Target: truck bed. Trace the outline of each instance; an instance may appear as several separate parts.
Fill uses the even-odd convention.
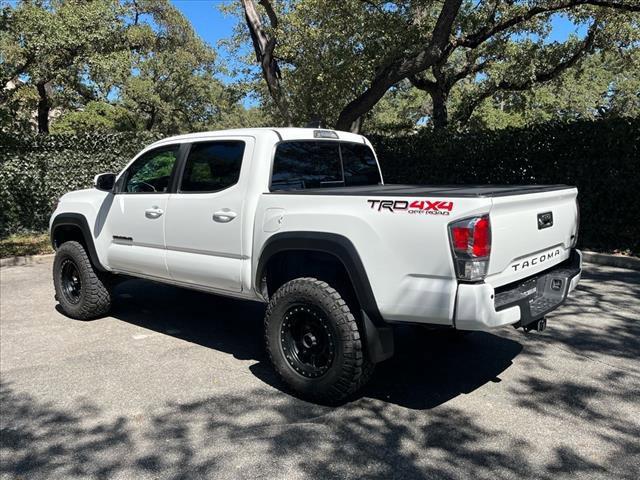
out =
[[[273,191],[272,194],[309,195],[365,196],[379,196],[400,197],[404,196],[419,197],[425,196],[462,198],[466,197],[475,198],[499,197],[529,194],[569,189],[574,187],[562,184],[552,185],[434,185],[416,185],[386,184],[385,185],[344,187],[337,187],[283,190]]]

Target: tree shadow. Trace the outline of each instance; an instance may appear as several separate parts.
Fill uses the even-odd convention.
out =
[[[620,282],[613,275],[587,278],[574,297],[554,317],[551,334],[524,336],[522,342],[477,332],[460,340],[410,327],[398,328],[396,357],[383,363],[362,396],[336,408],[308,403],[270,387],[282,388],[267,363],[262,346],[263,305],[233,300],[138,280],[129,281],[119,286],[113,315],[117,319],[258,363],[250,369],[265,383],[254,389],[218,394],[188,401],[168,402],[142,414],[125,416],[102,409],[101,399],[56,398],[47,402],[22,392],[12,383],[0,382],[0,478],[168,478],[380,478],[499,479],[614,478],[634,480],[640,477],[640,430],[638,408],[640,377],[636,372],[594,362],[582,363],[580,355],[571,358],[587,372],[577,377],[542,374],[542,359],[555,344],[582,355],[596,355],[598,348],[621,360],[638,359],[632,335],[637,303],[636,284]],[[497,378],[518,354],[521,374],[502,387],[500,404],[448,402]],[[618,301],[594,288],[594,282],[608,282],[625,309],[614,309]],[[585,337],[595,328],[600,336]],[[606,315],[607,322],[596,321]]]
[[[610,267],[589,266],[583,273],[581,282],[577,290],[572,293],[563,306],[549,315],[549,329],[542,334],[531,337],[529,341],[534,347],[531,352],[531,357],[542,357],[549,346],[557,345],[576,354],[610,363],[628,368],[629,361],[639,359],[640,345],[640,272]]]
[[[474,333],[459,339],[445,331],[427,330],[414,326],[396,327],[396,354],[389,360],[378,365],[371,383],[364,391],[358,394],[415,409],[428,409],[433,408],[461,394],[469,393],[490,381],[496,381],[496,377],[511,365],[513,359],[523,348],[517,341],[485,333]],[[243,301],[141,280],[130,280],[119,285],[115,292],[117,299],[111,314],[114,318],[209,348],[228,353],[239,359],[258,361],[249,368],[256,377],[271,386],[287,392],[286,386],[277,377],[268,361],[263,345],[263,329],[264,305],[260,303]]]
[[[522,436],[513,436],[509,432],[482,422],[482,415],[445,405],[425,412],[402,408],[370,398],[364,398],[335,409],[310,404],[270,389],[258,389],[240,394],[231,393],[194,401],[166,404],[140,421],[125,417],[105,418],[98,406],[85,403],[64,408],[15,392],[10,384],[1,383],[0,394],[3,414],[0,420],[0,475],[24,478],[163,478],[174,479],[197,478],[285,478],[289,476],[330,479],[359,478],[448,479],[471,478],[533,478],[547,480],[570,476],[581,479],[587,474],[626,479],[637,478],[638,468],[633,466],[633,448],[627,435],[605,459],[594,460],[557,438],[550,455],[540,461],[534,454],[539,446]],[[613,462],[624,461],[621,467]]]

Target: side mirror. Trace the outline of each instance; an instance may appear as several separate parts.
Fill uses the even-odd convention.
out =
[[[112,173],[105,173],[94,176],[94,185],[98,190],[111,192],[114,186],[116,178],[116,174]]]

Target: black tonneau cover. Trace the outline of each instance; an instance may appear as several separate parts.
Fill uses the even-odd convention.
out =
[[[351,196],[365,196],[378,197],[382,196],[399,197],[406,196],[421,197],[494,197],[520,195],[569,189],[574,187],[562,184],[554,185],[435,185],[431,186],[419,185],[407,185],[387,184],[385,185],[345,187],[336,187],[272,191],[272,194],[326,195]]]

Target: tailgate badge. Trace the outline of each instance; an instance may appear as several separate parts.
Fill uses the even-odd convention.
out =
[[[539,230],[551,227],[553,224],[553,216],[552,212],[543,212],[545,213],[540,213],[537,215],[537,219],[538,227]]]

